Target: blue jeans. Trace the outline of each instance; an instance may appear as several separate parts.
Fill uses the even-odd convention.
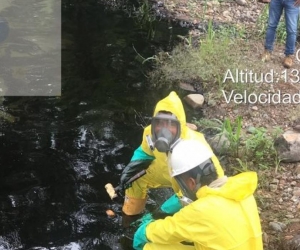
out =
[[[276,31],[280,18],[284,8],[285,15],[286,33],[287,33],[285,49],[285,55],[293,55],[295,51],[295,47],[297,36],[297,29],[299,13],[299,6],[294,6],[295,0],[271,0],[269,7],[269,12],[268,27],[266,32],[265,49],[273,52],[273,47],[275,39]]]

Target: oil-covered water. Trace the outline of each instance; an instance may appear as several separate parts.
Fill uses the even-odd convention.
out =
[[[138,54],[146,58],[151,56],[159,49],[170,50],[175,43],[174,38],[176,34],[187,32],[163,21],[155,21],[155,34],[149,34],[149,25],[142,27],[133,14],[139,3],[128,2],[114,6],[105,6],[95,0],[85,1],[66,1],[62,2],[62,97],[6,97],[1,100],[0,110],[8,114],[9,119],[0,118],[1,129],[0,134],[0,222],[0,249],[131,249],[132,231],[123,230],[120,223],[122,201],[111,201],[105,190],[104,186],[108,181],[117,186],[122,168],[130,161],[133,150],[140,144],[143,126],[147,125],[156,102],[169,92],[149,90],[146,75],[150,64],[141,64]],[[151,209],[163,201],[168,191],[151,195],[146,208]],[[7,7],[13,9],[18,8],[17,1],[6,1]],[[112,210],[118,215],[110,219],[106,213],[107,208]]]

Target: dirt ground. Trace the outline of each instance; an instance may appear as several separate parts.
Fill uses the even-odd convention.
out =
[[[263,236],[265,249],[269,250],[282,249],[300,249],[300,203],[299,199],[300,195],[299,188],[300,190],[300,163],[285,164],[281,163],[277,174],[274,169],[259,172],[259,178],[263,178],[266,185],[258,188],[256,196],[258,200],[263,230]],[[246,29],[254,29],[260,15],[265,9],[267,5],[253,1],[244,2],[244,0],[228,1],[224,2],[210,1],[170,0],[156,1],[156,12],[160,15],[179,22],[183,26],[188,27],[192,33],[201,28],[200,18],[215,20],[214,21],[242,26]],[[214,105],[205,104],[203,111],[206,118],[217,118],[223,120],[226,116],[234,119],[240,114],[243,118],[243,127],[246,128],[250,126],[266,128],[270,130],[279,127],[284,131],[293,129],[300,125],[300,98],[297,103],[262,103],[258,102],[254,103],[244,103],[238,104],[232,101],[228,103],[224,97],[214,100]],[[256,93],[271,93],[289,94],[293,96],[300,93],[300,47],[298,42],[297,47],[298,57],[295,57],[293,68],[285,69],[282,64],[284,56],[284,45],[276,44],[272,57],[270,62],[262,64],[263,70],[266,73],[273,71],[279,73],[272,83],[256,84]],[[251,70],[251,63],[258,62],[264,49],[263,44],[265,40],[253,38],[252,45],[252,50],[246,55]],[[272,188],[275,182],[276,188]]]

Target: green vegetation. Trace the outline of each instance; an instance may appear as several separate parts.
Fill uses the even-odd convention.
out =
[[[153,56],[148,58],[144,58],[140,55],[142,59],[142,63],[153,62],[154,68],[149,74],[149,80],[151,87],[160,88],[172,88],[177,87],[179,83],[193,82],[200,83],[208,101],[213,100],[217,101],[222,95],[222,91],[229,92],[233,90],[240,93],[246,90],[248,94],[262,87],[258,84],[244,83],[237,81],[225,80],[225,73],[229,71],[233,72],[249,69],[258,74],[263,72],[264,67],[262,62],[251,55],[257,42],[249,37],[254,36],[260,38],[262,44],[266,32],[268,15],[268,5],[265,5],[263,10],[257,22],[255,30],[248,30],[240,25],[216,25],[211,21],[205,20],[205,12],[208,5],[217,4],[216,1],[207,1],[203,3],[203,12],[197,14],[197,17],[202,19],[205,27],[205,33],[196,37],[191,35],[184,37],[179,37],[182,41],[170,52],[160,52]],[[242,118],[238,117],[233,121],[227,118],[223,121],[215,119],[213,120],[202,119],[194,122],[205,134],[214,134],[216,138],[219,138],[219,142],[224,149],[220,151],[227,156],[231,166],[237,166],[231,169],[234,173],[249,170],[263,171],[273,166],[277,172],[280,162],[273,144],[274,140],[281,131],[278,129],[270,133],[263,127],[249,129],[246,133],[242,128]],[[285,42],[286,35],[284,19],[280,21],[277,33],[277,42]],[[168,2],[176,5],[176,0]],[[192,0],[188,6],[193,6]]]
[[[218,90],[253,90],[254,84],[249,84],[230,81],[224,81],[224,77],[227,70],[234,72],[237,70],[244,70],[250,67],[254,72],[261,72],[261,63],[256,61],[252,62],[248,60],[247,53],[251,53],[250,51],[251,44],[245,39],[246,35],[245,30],[237,27],[221,26],[214,30],[211,20],[207,27],[207,32],[204,36],[200,36],[197,41],[191,37],[184,38],[182,43],[175,47],[173,51],[166,56],[162,56],[163,53],[156,55],[154,63],[155,69],[150,74],[150,82],[152,86],[156,88],[161,87],[171,87],[175,86],[180,82],[184,82],[192,80],[196,82],[201,82],[207,92],[213,89]]]
[[[140,25],[140,27],[148,31],[148,38],[153,38],[155,34],[155,31],[156,17],[151,8],[150,4],[148,0],[143,0],[141,5],[135,10],[135,17],[136,23]]]
[[[221,145],[220,144],[222,154],[225,154],[231,166],[236,166],[229,170],[241,172],[249,170],[264,170],[275,166],[275,172],[277,172],[280,160],[274,147],[274,140],[282,131],[281,129],[277,128],[269,134],[266,129],[261,127],[257,128],[252,127],[248,129],[247,133],[243,133],[242,126],[242,118],[239,116],[233,121],[227,118],[222,122],[218,120],[212,120],[210,121],[206,119],[194,120],[194,123],[199,127],[201,131],[206,133],[208,129],[215,132],[215,137]]]
[[[219,90],[218,93],[222,90],[230,91],[234,90],[242,92],[243,90],[254,91],[257,86],[250,83],[245,83],[229,81],[225,81],[224,76],[228,69],[232,72],[250,69],[258,75],[263,71],[264,67],[261,61],[248,55],[253,54],[253,49],[256,47],[257,39],[251,39],[253,36],[260,39],[262,44],[264,39],[267,26],[268,14],[269,5],[265,4],[254,29],[248,29],[244,26],[240,24],[215,24],[210,20],[206,20],[204,15],[208,4],[215,4],[219,1],[210,1],[206,0],[203,4],[202,13],[198,14],[203,22],[204,32],[197,37],[189,35],[188,37],[180,37],[182,42],[175,47],[170,53],[162,52],[149,58],[144,58],[143,63],[150,61],[154,64],[154,69],[149,74],[149,80],[152,87],[159,88],[172,87],[176,86],[181,82],[199,82],[204,85],[204,89],[207,93],[211,90]],[[277,30],[277,43],[285,43],[286,35],[284,17],[282,17]],[[143,23],[152,23],[147,6],[143,5],[140,11],[145,14],[141,15]],[[193,6],[194,2],[189,0],[188,6]],[[168,2],[176,5],[176,0]]]
[[[276,166],[276,172],[278,167],[280,160],[274,147],[274,140],[279,134],[283,132],[281,129],[277,128],[270,135],[265,128],[253,128],[250,135],[246,138],[245,143],[247,161],[253,161],[256,166],[261,169],[266,169],[271,166]]]

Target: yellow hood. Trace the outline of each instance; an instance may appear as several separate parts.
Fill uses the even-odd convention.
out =
[[[186,136],[187,131],[186,120],[185,112],[181,101],[176,92],[172,91],[168,96],[158,102],[155,108],[153,117],[154,116],[160,111],[167,111],[172,113],[176,116],[180,123],[181,129],[181,138],[185,138]]]
[[[190,139],[199,140],[203,143],[210,149],[209,143],[208,145],[203,134],[199,132],[189,129],[186,123],[186,118],[184,109],[181,100],[176,93],[177,92],[172,91],[168,96],[158,102],[154,110],[154,116],[160,111],[167,111],[172,113],[176,116],[180,123],[181,131],[180,138],[185,139]],[[152,151],[149,146],[146,137],[151,135],[151,124],[144,129],[143,140],[141,146],[141,148],[147,155],[154,156],[157,164],[167,167],[167,158],[165,153],[161,153],[156,150]],[[216,156],[215,155],[211,158],[216,168],[219,177],[225,176],[223,170]],[[176,192],[178,192],[179,188],[174,180],[173,186],[175,187]],[[169,176],[169,172],[167,170],[166,174]]]
[[[232,177],[229,177],[227,181],[222,187],[218,188],[211,188],[207,186],[202,187],[198,190],[197,195],[198,198],[204,197],[208,195],[215,195],[223,197],[229,199],[237,201],[240,201],[245,199],[251,195],[253,194],[257,187],[257,176],[256,172],[245,172]]]

